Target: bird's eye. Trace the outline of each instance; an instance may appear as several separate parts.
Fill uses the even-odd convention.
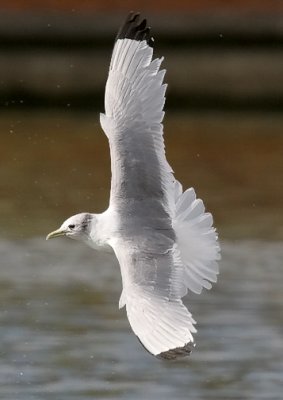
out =
[[[71,224],[67,227],[70,229],[74,229],[75,228],[75,224]]]

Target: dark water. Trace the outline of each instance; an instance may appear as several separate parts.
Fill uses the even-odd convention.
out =
[[[191,357],[185,360],[167,363],[157,360],[144,351],[130,330],[124,310],[118,310],[121,282],[118,264],[110,255],[99,254],[77,243],[62,239],[46,242],[45,235],[60,224],[66,217],[78,211],[101,211],[107,204],[110,175],[107,142],[99,132],[96,116],[84,115],[38,115],[14,113],[0,116],[1,137],[0,202],[1,228],[0,252],[1,256],[0,281],[0,397],[7,400],[76,399],[224,399],[281,399],[283,387],[283,267],[282,225],[283,183],[282,152],[283,144],[282,119],[275,115],[216,115],[172,116],[166,120],[168,157],[178,176],[186,185],[193,185],[215,216],[222,243],[223,257],[219,282],[211,291],[205,292],[200,296],[190,294],[185,300],[198,323],[197,346]]]

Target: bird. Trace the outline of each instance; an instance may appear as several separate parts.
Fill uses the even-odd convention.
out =
[[[109,205],[105,212],[98,214],[83,212],[70,217],[56,230],[48,234],[47,239],[63,236],[83,242],[96,250],[113,251],[119,263],[122,280],[122,291],[119,302],[119,309],[125,307],[128,319],[132,330],[146,350],[159,359],[172,360],[190,355],[195,345],[194,335],[196,322],[182,300],[189,290],[195,293],[201,293],[203,288],[210,289],[213,283],[217,281],[219,271],[218,260],[221,258],[217,232],[213,225],[213,217],[205,208],[202,200],[196,197],[195,191],[192,187],[184,190],[166,159],[163,135],[163,123],[166,86],[164,82],[165,69],[160,69],[163,58],[153,58],[154,40],[146,19],[142,19],[139,13],[131,12],[121,26],[115,40],[105,91],[105,112],[100,114],[100,124],[109,141],[111,160],[111,187]]]

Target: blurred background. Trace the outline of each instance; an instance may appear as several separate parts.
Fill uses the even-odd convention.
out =
[[[1,325],[0,394],[3,399],[193,399],[281,399],[283,386],[282,322],[283,282],[282,262],[283,214],[283,115],[283,4],[281,0],[250,0],[152,1],[44,0],[1,0],[0,5],[0,230],[1,266],[0,273]],[[176,176],[186,187],[193,186],[214,216],[223,252],[219,282],[214,289],[199,296],[189,295],[186,302],[198,322],[197,348],[189,359],[174,363],[159,362],[145,352],[131,332],[124,312],[117,309],[121,287],[119,267],[111,255],[101,255],[78,244],[63,239],[45,243],[46,234],[60,225],[69,216],[81,211],[100,212],[107,208],[110,186],[110,165],[108,144],[99,124],[99,114],[104,108],[104,90],[114,39],[119,26],[131,10],[138,11],[149,20],[155,40],[155,55],[165,57],[167,92],[165,127],[166,152]]]

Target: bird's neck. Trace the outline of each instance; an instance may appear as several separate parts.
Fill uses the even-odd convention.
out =
[[[101,214],[91,214],[90,226],[89,233],[86,238],[85,243],[89,246],[97,250],[108,251],[112,250],[108,243],[111,234],[109,227],[109,220],[108,216],[107,211]]]

